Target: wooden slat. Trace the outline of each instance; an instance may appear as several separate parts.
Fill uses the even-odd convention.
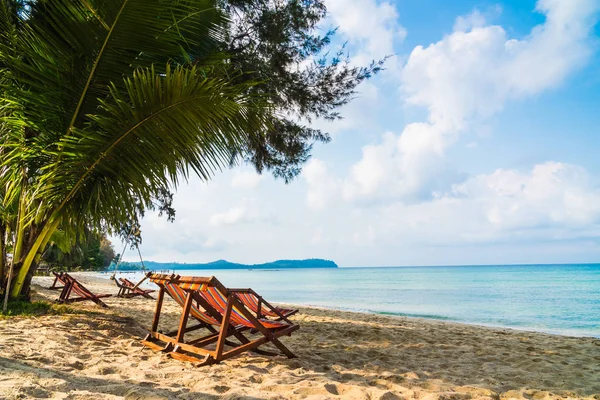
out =
[[[155,312],[151,329],[152,332],[156,332],[158,328],[159,321],[164,295],[165,290],[163,286],[161,286],[159,292],[155,309]]]
[[[223,317],[223,322],[219,336],[219,339],[217,343],[216,354],[216,358],[217,362],[221,361],[221,357],[225,343],[225,339],[226,339],[229,327],[229,323],[231,315],[233,305],[233,301],[234,295],[229,295],[225,314]]]
[[[163,351],[165,350],[165,346],[162,346],[156,343],[146,340],[142,340],[142,344],[147,347],[152,349],[156,351]]]
[[[177,337],[177,342],[181,344],[184,340],[184,337],[188,319],[189,318],[190,310],[192,305],[193,297],[191,293],[187,292],[187,294],[180,321],[179,326]]]
[[[156,332],[152,332],[151,335],[152,337],[167,343],[173,343],[177,344],[177,342],[175,338],[161,333]]]
[[[219,333],[213,333],[213,334],[205,336],[201,338],[196,339],[186,342],[186,344],[193,345],[199,347],[203,347],[209,344],[216,343],[214,342],[218,341],[219,335]]]
[[[234,349],[223,353],[222,358],[226,359],[250,350],[260,346],[261,345],[269,342],[269,338],[263,337],[250,342],[249,342],[238,347]]]
[[[281,351],[289,358],[296,358],[295,354],[290,351],[286,346],[277,339],[277,337],[282,335],[274,335],[273,331],[270,330],[264,327],[252,313],[248,311],[246,307],[242,305],[239,299],[235,296],[233,296],[232,299],[233,304],[255,327],[258,330],[267,338]],[[292,325],[288,328],[285,328],[279,331],[285,331],[291,328],[299,329],[297,325]]]
[[[209,326],[204,323],[200,323],[200,324],[194,326],[188,327],[186,327],[185,332],[186,333],[190,332]],[[178,330],[174,330],[176,331],[171,331],[167,333],[165,333],[165,335],[170,336],[175,336],[178,332]]]
[[[183,343],[177,343],[176,349],[177,348],[179,348],[187,352],[188,352],[201,355],[209,355],[214,356],[215,352],[213,351],[201,348],[191,345]]]
[[[193,363],[198,367],[206,365],[210,365],[214,363],[213,359],[209,357],[202,359],[188,355],[176,352],[170,352],[168,355],[173,358],[181,361],[185,361]]]

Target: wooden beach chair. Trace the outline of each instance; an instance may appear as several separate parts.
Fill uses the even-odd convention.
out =
[[[244,305],[255,313],[258,318],[272,318],[276,320],[283,320],[288,321],[287,318],[295,314],[300,310],[296,309],[289,309],[273,306],[265,300],[252,289],[248,288],[249,289],[229,289],[234,292]]]
[[[53,284],[47,289],[54,290],[61,289],[64,287],[65,283],[63,279],[62,278],[62,272],[57,273],[53,271],[52,272],[53,275],[54,273],[55,279],[53,282]],[[62,286],[58,286],[58,282],[62,284]]]
[[[65,272],[60,273],[54,273],[56,279],[50,289],[62,289],[61,293],[57,302],[60,303],[71,303],[89,300],[105,308],[109,307],[100,299],[103,298],[110,297],[112,294],[100,294],[98,295],[93,293],[74,278]],[[63,283],[63,287],[56,287],[57,282]],[[72,297],[73,294],[79,297]]]
[[[117,297],[126,298],[130,298],[140,296],[153,300],[156,299],[149,294],[157,291],[152,289],[142,289],[138,287],[132,282],[125,278],[121,278],[117,279],[112,277],[119,289]]]
[[[200,366],[214,364],[244,352],[251,351],[266,355],[277,355],[277,353],[257,349],[264,344],[271,343],[280,350],[282,354],[290,358],[295,358],[294,354],[279,341],[279,337],[290,334],[300,327],[288,321],[276,321],[259,318],[240,301],[235,292],[226,288],[214,277],[183,277],[172,275],[149,273],[148,278],[159,286],[156,308],[151,330],[142,343],[150,348],[167,352],[174,358],[194,362]],[[158,332],[159,321],[165,292],[183,308],[178,329],[165,334]],[[209,329],[209,334],[195,339],[186,339],[185,334],[201,328]],[[190,316],[200,323],[188,328],[188,320]],[[249,338],[245,334],[256,330],[258,338]],[[233,336],[239,343],[229,340]]]

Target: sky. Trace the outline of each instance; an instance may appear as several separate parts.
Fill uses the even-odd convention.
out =
[[[247,264],[283,259],[325,258],[344,266],[392,266],[600,262],[600,25],[600,0],[507,0],[503,1],[447,0],[326,0],[329,14],[322,28],[338,27],[336,45],[347,41],[353,64],[362,65],[390,54],[383,73],[360,85],[356,99],[341,110],[343,121],[315,121],[313,125],[332,134],[331,143],[318,144],[300,176],[289,185],[266,174],[258,175],[246,164],[216,175],[209,183],[194,178],[177,190],[174,203],[177,213],[174,224],[151,213],[142,220],[143,259],[164,262],[205,262],[223,259]],[[135,261],[138,254],[128,249],[123,260]],[[122,245],[114,238],[117,253]]]

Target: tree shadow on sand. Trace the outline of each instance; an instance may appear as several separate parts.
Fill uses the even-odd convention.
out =
[[[9,372],[19,371],[29,376],[33,375],[38,378],[29,382],[23,382],[21,378],[19,386],[15,387],[14,398],[32,397],[34,398],[51,397],[53,392],[69,393],[70,398],[98,398],[98,395],[109,395],[134,399],[153,399],[157,400],[162,398],[171,399],[205,399],[210,400],[222,398],[221,396],[203,392],[194,391],[181,385],[175,385],[171,388],[165,389],[150,381],[137,382],[129,380],[122,380],[83,376],[50,368],[32,366],[24,362],[0,357],[0,372],[3,368],[10,381]],[[252,400],[258,400],[261,398],[249,396],[240,396],[235,399]],[[45,381],[43,385],[35,382],[40,379]]]

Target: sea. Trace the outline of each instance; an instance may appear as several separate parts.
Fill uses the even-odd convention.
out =
[[[328,269],[234,270],[174,270],[178,274],[188,276],[215,276],[227,287],[252,288],[270,302],[274,302],[395,316],[404,316],[565,335],[600,337],[600,264],[575,264],[571,265],[512,265],[476,266],[396,267],[361,267]],[[137,273],[134,279],[141,278],[142,273]]]

